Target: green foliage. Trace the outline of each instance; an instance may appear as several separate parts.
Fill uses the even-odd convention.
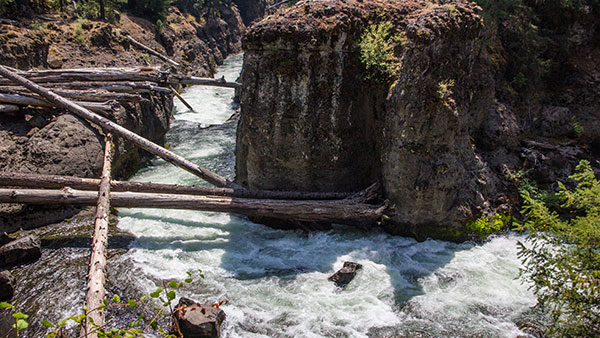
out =
[[[192,274],[187,271],[188,277],[184,282],[173,280],[168,283],[164,282],[163,287],[159,287],[151,293],[138,299],[130,299],[123,303],[121,297],[115,294],[110,301],[105,298],[102,305],[97,308],[90,310],[84,306],[81,314],[67,317],[55,323],[45,319],[41,321],[41,325],[49,329],[49,333],[45,336],[48,338],[66,337],[65,327],[68,323],[72,322],[83,328],[90,324],[91,330],[89,333],[96,333],[99,338],[126,338],[143,337],[147,336],[149,329],[155,330],[161,335],[166,338],[176,338],[182,335],[176,324],[172,331],[177,333],[177,336],[168,332],[171,330],[166,330],[158,325],[157,318],[162,314],[170,318],[174,318],[176,309],[173,304],[176,298],[176,290],[188,283],[193,282]],[[152,301],[153,299],[161,302],[162,307],[155,307],[156,315],[149,321],[144,321],[146,315],[140,314],[134,322],[130,323],[123,328],[115,328],[101,327],[95,324],[90,314],[111,307],[125,307],[133,310],[137,308],[141,305]],[[12,311],[14,320],[15,337],[18,338],[20,331],[25,329],[29,326],[28,315],[17,311],[15,306],[6,302],[0,302],[0,309],[8,309]],[[212,305],[218,307],[228,301],[222,301]],[[201,270],[197,270],[200,278],[205,278]]]
[[[128,0],[127,5],[130,12],[134,15],[146,18],[155,21],[160,20],[164,21],[165,18],[168,13],[168,9],[172,2],[172,0]]]
[[[575,134],[577,138],[579,138],[583,135],[584,131],[584,127],[578,122],[574,120],[572,122],[573,131]]]
[[[548,334],[552,336],[569,337],[600,336],[600,183],[595,177],[589,162],[581,161],[571,178],[578,183],[574,190],[567,189],[563,184],[559,183],[560,191],[557,195],[561,202],[562,215],[526,190],[521,193],[524,203],[522,212],[526,221],[517,228],[530,233],[524,243],[519,243],[519,255],[524,263],[521,273],[522,278],[530,282],[539,302],[537,306],[550,311],[553,321],[548,329]]]
[[[367,71],[365,78],[375,80],[387,80],[397,74],[401,66],[400,60],[394,55],[394,45],[397,43],[403,43],[405,40],[401,34],[392,35],[391,31],[393,27],[392,23],[388,22],[383,22],[375,25],[371,25],[364,31],[358,44],[360,51],[360,59]]]
[[[454,80],[445,80],[438,83],[438,87],[436,93],[437,98],[441,100],[445,100],[449,98],[452,93],[453,93],[451,89],[455,84]]]
[[[498,232],[503,229],[507,228],[512,222],[512,217],[507,214],[496,214],[490,218],[491,217],[482,217],[472,221],[467,222],[466,226],[468,231],[472,234],[476,236],[480,239],[484,239],[493,234]]]

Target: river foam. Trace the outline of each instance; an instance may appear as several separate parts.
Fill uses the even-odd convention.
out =
[[[212,302],[222,299],[230,300],[224,307],[227,317],[223,327],[224,337],[379,337],[402,336],[444,337],[451,336],[513,337],[522,333],[515,323],[535,302],[535,298],[517,278],[520,262],[517,257],[516,244],[522,238],[514,233],[496,237],[481,245],[469,243],[459,244],[433,240],[421,242],[376,231],[368,232],[338,225],[333,230],[306,235],[300,232],[275,230],[234,215],[191,211],[136,209],[120,209],[119,227],[138,236],[123,259],[130,260],[146,278],[138,278],[139,288],[149,290],[156,287],[150,281],[161,279],[185,279],[187,271],[203,270],[205,279],[198,279],[182,290],[181,294],[203,302]],[[225,125],[203,128],[209,125],[223,124],[236,108],[231,102],[232,90],[193,87],[182,94],[198,112],[191,112],[177,104],[176,120],[167,138],[173,150],[225,176],[233,173],[233,150],[235,142],[235,125]],[[151,166],[140,171],[133,179],[163,183],[200,184],[198,178],[156,159]],[[364,265],[356,277],[345,289],[338,288],[326,279],[343,265],[343,261],[354,261]],[[231,81],[236,79],[241,67],[241,55],[228,59],[217,77],[224,76]]]

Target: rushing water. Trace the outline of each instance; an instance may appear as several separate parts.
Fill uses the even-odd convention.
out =
[[[535,303],[535,298],[517,278],[520,263],[516,255],[516,243],[521,238],[513,234],[495,237],[482,245],[453,243],[431,240],[419,243],[411,239],[339,226],[330,231],[305,235],[299,232],[275,230],[234,215],[189,211],[137,209],[121,209],[119,227],[138,236],[121,260],[132,262],[139,276],[133,280],[141,290],[154,290],[154,280],[173,278],[184,279],[187,271],[202,269],[206,278],[193,283],[181,293],[202,302],[212,302],[226,298],[230,303],[223,308],[228,315],[222,330],[225,337],[336,337],[445,336],[512,337],[522,334],[517,325],[527,314],[527,309]],[[223,175],[232,175],[234,162],[235,124],[225,123],[235,110],[230,88],[193,87],[182,94],[198,112],[188,111],[179,103],[167,141],[174,151],[195,162]],[[133,180],[186,184],[202,184],[196,177],[156,159],[151,166],[140,171]],[[349,260],[362,264],[363,268],[345,289],[340,289],[326,279]],[[228,58],[216,76],[235,81],[241,68],[242,56]]]

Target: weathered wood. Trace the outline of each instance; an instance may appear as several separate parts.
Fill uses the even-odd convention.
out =
[[[49,70],[34,70],[26,72],[21,71],[16,74],[24,77],[35,83],[52,83],[85,82],[104,82],[125,81],[134,82],[143,81],[159,83],[214,86],[229,88],[241,88],[241,84],[236,82],[227,82],[224,78],[218,79],[202,78],[169,73],[153,67],[139,67],[135,68],[93,68],[71,69]],[[12,85],[12,81],[5,79],[0,79],[0,86]]]
[[[237,186],[229,182],[219,175],[199,166],[172,152],[124,128],[119,125],[80,106],[8,70],[4,67],[0,65],[0,74],[19,84],[36,93],[58,106],[66,108],[77,115],[93,123],[98,125],[104,129],[128,140],[134,143],[143,149],[183,169],[184,169],[214,185],[220,187],[230,186]]]
[[[175,90],[171,85],[170,88],[173,94],[191,111],[194,111],[193,107]]]
[[[16,105],[40,107],[56,107],[58,106],[47,101],[33,96],[12,94],[0,93],[0,102]],[[75,103],[91,111],[109,115],[113,112],[120,110],[120,105],[117,101],[97,102],[92,102],[76,101]]]
[[[307,200],[292,200],[256,199],[216,196],[201,196],[124,192],[110,192],[111,205],[115,207],[133,207],[167,209],[183,209],[231,213],[244,215],[252,217],[265,217],[289,220],[311,222],[330,222],[353,225],[368,225],[373,224],[381,219],[388,203],[378,206],[357,202],[350,200],[323,201]],[[65,188],[60,190],[16,189],[0,189],[0,203],[14,203],[68,205],[92,205],[96,203],[97,193],[92,191],[82,191]]]
[[[88,89],[92,88],[114,92],[127,93],[143,93],[156,92],[169,93],[171,89],[160,86],[154,82],[142,81],[144,82],[123,81],[103,82],[87,81],[89,82],[73,81],[75,82],[61,83],[45,83],[44,87],[48,88],[83,89]]]
[[[189,186],[143,182],[119,181],[111,181],[111,191],[120,192],[139,192],[196,195],[217,195],[222,196],[267,199],[310,200],[330,200],[343,199],[351,196],[351,193],[331,192],[308,192],[255,190],[224,188],[219,188],[196,186]],[[69,187],[81,190],[96,190],[101,180],[90,178],[81,178],[65,176],[33,174],[9,173],[4,173],[0,172],[0,186],[9,187],[47,188],[52,189],[60,189],[64,187]],[[366,201],[372,199],[371,195],[356,199]]]
[[[211,86],[229,88],[241,88],[242,84],[235,82],[227,82],[224,78],[218,79],[202,78],[190,76],[186,76],[175,74],[170,74],[168,77],[168,82],[172,84],[196,85]]]
[[[77,81],[147,81],[161,83],[166,82],[168,73],[152,67],[139,67],[133,68],[91,68],[71,69],[49,70],[34,70],[26,72],[20,72],[17,74],[33,82],[38,83],[57,83]],[[11,85],[13,81],[6,79],[0,79],[0,85]]]
[[[127,93],[117,93],[104,90],[93,89],[79,90],[55,88],[53,92],[63,97],[82,102],[103,102],[112,101],[135,102],[140,102],[144,100],[140,95]],[[24,89],[0,87],[0,93],[27,96],[32,95]]]
[[[95,226],[92,240],[92,244],[85,302],[86,307],[90,310],[89,317],[95,325],[103,327],[105,323],[105,314],[103,309],[96,310],[102,305],[105,295],[105,280],[107,255],[108,233],[108,224],[110,208],[110,192],[111,166],[113,155],[113,145],[111,135],[107,134],[105,141],[105,146],[104,163],[99,188],[95,218]],[[97,337],[90,322],[86,321],[81,333],[86,337],[93,338]]]
[[[19,111],[20,109],[17,105],[7,104],[0,104],[0,113],[13,113]]]
[[[180,66],[180,64],[153,49],[139,42],[130,36],[128,36],[128,41],[136,47],[146,51],[151,54],[155,56],[156,56],[162,60],[171,64],[178,67]]]

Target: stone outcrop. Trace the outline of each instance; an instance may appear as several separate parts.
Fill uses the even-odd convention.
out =
[[[344,287],[352,281],[356,275],[358,270],[362,269],[362,265],[354,262],[344,262],[343,267],[334,274],[327,279],[333,282],[339,287]]]
[[[13,276],[10,271],[6,270],[0,272],[0,301],[8,301],[13,298],[15,285],[15,280]]]
[[[465,1],[437,1],[424,3],[408,1],[349,0],[344,2],[324,0],[320,1],[302,1],[255,24],[247,33],[243,42],[246,52],[242,78],[241,113],[238,131],[236,173],[238,182],[251,188],[318,191],[357,191],[376,180],[381,180],[384,195],[395,208],[395,215],[381,225],[387,232],[424,239],[428,237],[460,241],[483,235],[468,226],[477,218],[509,213],[519,202],[514,180],[516,172],[533,168],[533,178],[543,184],[565,180],[580,158],[597,159],[599,114],[598,101],[598,59],[582,55],[597,55],[594,25],[579,37],[589,43],[579,43],[583,54],[566,53],[568,68],[578,71],[567,78],[565,97],[578,97],[576,103],[566,107],[544,104],[519,106],[519,100],[504,101],[506,81],[501,73],[506,62],[498,37],[483,22],[479,7]],[[386,21],[391,25],[390,42],[399,69],[390,78],[375,80],[361,61],[359,42],[369,28]],[[594,11],[577,20],[589,22]],[[555,97],[554,92],[536,94]],[[521,98],[532,97],[531,93],[522,93]],[[568,27],[574,33],[583,31]]]
[[[226,56],[240,51],[243,23],[236,6],[219,5],[216,11],[200,11],[197,18],[174,7],[170,7],[163,24],[158,28],[150,21],[123,14],[120,18],[120,25],[84,20],[74,22],[57,16],[53,21],[32,26],[26,21],[0,21],[0,51],[0,64],[26,69],[34,67],[47,68],[66,68],[139,65],[161,65],[161,61],[133,47],[128,41],[126,34],[169,56],[181,64],[177,72],[200,76],[211,76]],[[13,115],[0,115],[0,171],[11,172],[71,175],[81,177],[99,177],[102,167],[102,149],[104,142],[100,129],[79,118],[66,114],[61,110],[45,110],[29,109]],[[162,144],[169,126],[173,105],[172,94],[154,93],[143,95],[144,101],[137,103],[123,102],[120,110],[114,113],[111,119],[120,125],[158,144]],[[74,208],[33,207],[21,205],[0,204],[0,230],[10,232],[52,223],[73,215],[80,209]],[[136,172],[149,155],[129,142],[115,138],[116,147],[113,165],[113,177],[124,179]]]
[[[220,338],[221,326],[225,318],[225,312],[220,308],[209,305],[204,305],[187,298],[182,297],[176,307],[175,316],[174,320],[176,321],[180,330],[184,337],[189,338]]]
[[[247,34],[244,41],[245,61],[242,77],[244,87],[236,153],[238,182],[253,188],[270,189],[298,189],[310,191],[356,191],[379,179],[383,182],[386,196],[397,206],[397,215],[384,228],[393,233],[419,235],[425,226],[461,227],[469,219],[490,210],[496,193],[494,188],[495,178],[474,148],[470,132],[482,121],[493,98],[493,89],[489,88],[491,77],[478,67],[478,54],[481,48],[478,38],[483,26],[474,6],[463,3],[425,5],[415,2],[350,1],[343,5],[335,1],[301,2],[289,10],[256,24]],[[390,82],[366,79],[357,44],[366,28],[375,23],[389,21],[407,40],[394,48],[402,66],[390,88]],[[454,238],[458,230],[438,231],[437,237]],[[438,95],[441,86],[445,86],[446,92]]]
[[[41,242],[39,237],[35,235],[28,235],[10,242],[1,247],[0,248],[0,268],[9,267],[31,262],[35,261],[41,257]]]

